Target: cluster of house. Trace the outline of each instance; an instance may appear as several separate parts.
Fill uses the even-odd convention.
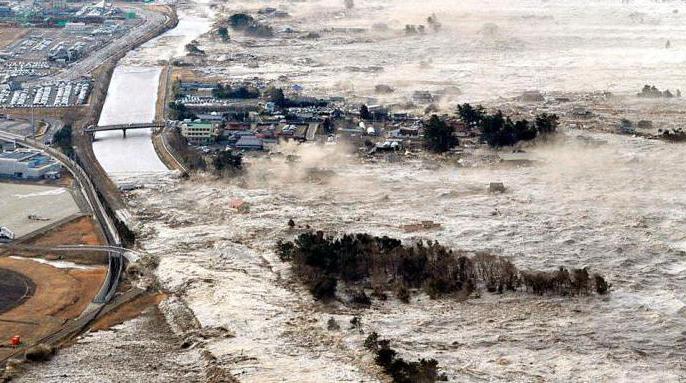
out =
[[[273,102],[266,102],[255,94],[257,89],[266,89],[269,85],[259,79],[220,85],[215,83],[199,82],[181,82],[177,84],[179,101],[198,118],[177,122],[179,131],[191,145],[207,147],[207,150],[229,148],[248,151],[268,150],[282,141],[315,142],[324,143],[344,141],[372,152],[420,148],[423,144],[424,119],[410,113],[393,111],[403,107],[394,105],[367,105],[364,117],[359,103],[349,103],[341,97],[330,97],[325,100],[302,97],[296,85],[289,91],[288,104],[296,106],[282,107]],[[479,132],[454,119],[447,122],[452,125],[462,147],[479,146]],[[412,95],[416,103],[431,101],[433,97],[429,92],[418,91]],[[244,98],[218,98],[221,93],[243,94]]]
[[[193,82],[183,82],[178,84],[180,95],[179,100],[198,118],[176,122],[181,134],[191,145],[222,149],[228,146],[234,149],[252,151],[266,150],[282,141],[315,142],[326,143],[344,140],[362,146],[371,142],[380,150],[396,150],[402,147],[419,145],[423,126],[420,119],[407,113],[392,113],[385,106],[373,105],[368,106],[369,115],[367,119],[361,119],[359,104],[346,104],[342,98],[330,98],[325,101],[302,97],[290,98],[297,106],[282,108],[272,102],[265,102],[257,98],[247,99],[216,99],[213,94],[216,84]],[[263,88],[266,84],[252,83],[246,86],[252,89]],[[231,84],[236,88],[246,84]]]
[[[323,143],[345,141],[360,146],[372,144],[379,150],[396,150],[406,147],[421,146],[423,124],[420,119],[401,113],[393,114],[387,113],[384,118],[375,121],[363,120],[353,112],[348,112],[328,106],[324,107],[290,108],[282,114],[266,103],[262,112],[249,112],[241,118],[234,118],[235,112],[197,114],[197,119],[176,122],[180,132],[191,145],[208,147],[215,146],[223,148],[227,146],[234,149],[249,151],[267,150],[283,141],[312,142]]]
[[[37,150],[25,149],[15,149],[0,151],[0,177],[18,179],[59,179],[62,168],[61,164],[42,152]]]
[[[211,115],[199,115],[197,120],[185,120],[178,123],[181,135],[185,137],[189,144],[199,146],[209,146],[214,145],[227,146],[240,150],[264,150],[285,140],[312,141],[323,138],[321,123],[313,122],[262,121],[258,122],[242,121],[233,121],[224,117],[210,114]]]

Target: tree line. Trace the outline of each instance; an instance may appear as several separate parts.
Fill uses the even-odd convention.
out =
[[[507,258],[487,253],[478,253],[474,255],[460,251],[454,251],[434,241],[420,241],[406,246],[399,240],[385,236],[381,237],[364,234],[345,234],[339,237],[327,236],[322,231],[301,233],[294,241],[277,242],[277,252],[280,258],[292,265],[295,276],[308,287],[311,293],[318,299],[327,300],[335,298],[339,283],[359,290],[353,296],[353,303],[369,303],[363,288],[371,288],[374,296],[384,299],[387,291],[395,291],[397,298],[405,302],[410,301],[409,289],[421,289],[433,299],[452,294],[466,297],[481,287],[490,292],[516,291],[520,289],[539,295],[550,294],[565,296],[573,295],[604,294],[608,292],[610,287],[601,275],[589,273],[587,269],[571,269],[561,268],[556,271],[521,271]]]
[[[489,115],[482,105],[473,106],[466,103],[457,106],[457,114],[459,118],[468,128],[480,131],[481,139],[490,146],[495,148],[514,145],[521,141],[531,141],[538,137],[545,137],[557,132],[559,124],[559,117],[555,114],[542,113],[535,116],[534,120],[530,121],[526,119],[514,120],[499,110]],[[459,141],[455,135],[454,127],[448,124],[446,120],[434,114],[429,119],[424,125],[424,145],[427,150],[436,153],[443,153],[458,145]]]
[[[222,99],[254,99],[260,97],[260,93],[258,89],[252,87],[240,86],[234,88],[229,85],[218,84],[212,91],[213,98]]]

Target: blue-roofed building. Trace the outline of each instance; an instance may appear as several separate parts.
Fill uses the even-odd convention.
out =
[[[0,177],[24,179],[32,179],[57,178],[62,169],[61,164],[42,152],[36,150],[20,149],[22,150],[9,151],[0,153]]]
[[[8,18],[14,16],[14,13],[12,9],[7,5],[0,5],[0,18]]]

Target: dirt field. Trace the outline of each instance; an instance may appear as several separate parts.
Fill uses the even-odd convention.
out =
[[[226,77],[216,76],[212,76],[192,69],[175,67],[173,70],[172,81],[179,81],[192,82],[196,81],[201,82],[222,81],[226,81]]]
[[[87,245],[101,245],[105,243],[99,230],[93,218],[89,216],[85,216],[76,219],[49,231],[35,240],[29,241],[26,244],[40,246],[76,245],[80,244]]]
[[[0,48],[3,48],[9,45],[18,39],[19,39],[26,35],[29,31],[29,29],[23,28],[16,28],[0,27]]]
[[[0,316],[0,345],[6,345],[8,340],[15,335],[20,335],[24,343],[31,343],[40,339],[59,329],[67,320],[77,317],[85,309],[97,292],[106,274],[106,267],[95,267],[84,269],[61,269],[31,260],[5,257],[0,259],[0,268],[21,273],[36,283],[35,294],[23,304],[5,313]],[[12,349],[0,346],[0,360],[12,353]]]

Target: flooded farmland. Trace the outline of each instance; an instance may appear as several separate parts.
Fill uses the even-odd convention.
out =
[[[207,74],[222,73],[229,76],[250,78],[255,76],[275,80],[285,77],[308,92],[324,96],[329,94],[395,99],[409,96],[416,90],[427,90],[443,94],[445,101],[471,101],[513,96],[530,89],[545,91],[606,91],[635,94],[646,83],[657,83],[664,87],[686,88],[686,78],[680,68],[686,57],[683,20],[686,14],[683,3],[673,1],[657,2],[648,0],[626,1],[524,1],[430,0],[421,2],[377,0],[355,1],[355,7],[346,11],[338,0],[316,0],[304,2],[278,1],[269,5],[289,14],[289,17],[262,18],[278,32],[273,39],[261,39],[234,33],[230,44],[217,43],[215,39],[205,39],[202,47],[209,53]],[[241,1],[222,4],[226,15],[242,11],[254,12],[265,7],[263,2]],[[389,85],[397,91],[391,95],[376,95],[373,88],[379,84]],[[405,33],[406,25],[425,25],[426,33]],[[433,14],[442,27],[435,32],[426,21]]]

